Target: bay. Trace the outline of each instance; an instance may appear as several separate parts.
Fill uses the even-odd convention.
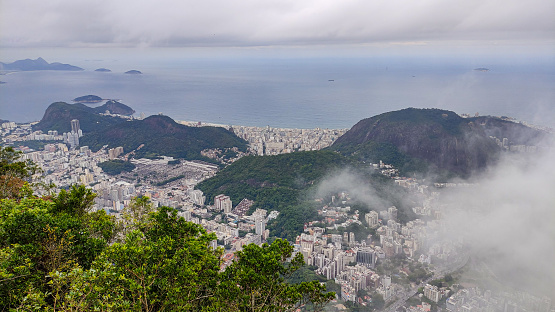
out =
[[[522,59],[479,62],[462,59],[406,58],[399,57],[255,58],[234,57],[176,58],[145,60],[135,58],[126,62],[112,62],[103,60],[85,61],[71,64],[87,68],[81,72],[39,71],[14,73],[0,76],[0,80],[7,83],[0,85],[0,119],[27,122],[40,120],[49,104],[59,101],[71,102],[74,97],[92,94],[108,99],[118,99],[140,113],[147,115],[162,113],[178,120],[196,121],[235,125],[284,127],[289,128],[349,128],[360,120],[385,112],[409,107],[446,109],[460,113],[507,116],[542,126],[555,127],[555,70],[550,62]],[[143,75],[128,75],[123,72],[132,69],[141,70]],[[110,73],[94,72],[101,67],[113,69]],[[488,67],[489,72],[475,71],[476,67]]]

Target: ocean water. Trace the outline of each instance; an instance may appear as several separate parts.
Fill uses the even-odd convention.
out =
[[[318,58],[183,58],[175,57],[170,59],[114,61],[97,60],[70,63],[85,68],[82,72],[39,71],[14,73],[0,76],[0,81],[7,82],[0,85],[0,118],[20,122],[40,120],[49,104],[58,101],[70,102],[75,97],[92,94],[108,99],[117,99],[135,109],[137,117],[141,112],[147,115],[162,113],[178,120],[196,121],[235,125],[284,127],[295,128],[349,128],[360,120],[385,112],[409,107],[446,109],[461,113],[508,116],[542,126],[555,127],[555,70],[552,63],[525,59],[518,62],[508,61],[469,62],[463,59],[405,58],[398,57]],[[123,73],[131,69],[141,70],[144,75],[128,75]],[[113,69],[111,73],[94,72],[101,67]],[[474,71],[477,67],[490,68],[488,72]]]

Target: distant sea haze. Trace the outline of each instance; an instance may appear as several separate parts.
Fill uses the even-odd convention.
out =
[[[147,115],[162,113],[178,120],[196,121],[234,125],[282,127],[287,128],[349,128],[362,119],[389,111],[410,107],[446,109],[461,113],[508,116],[542,126],[555,127],[555,69],[552,65],[532,62],[484,64],[453,59],[448,62],[430,59],[410,60],[391,57],[376,59],[370,58],[266,59],[260,58],[252,60],[242,58],[181,60],[170,63],[146,64],[139,62],[127,65],[127,70],[118,70],[108,62],[97,61],[93,64],[72,64],[88,69],[81,72],[45,71],[21,72],[0,76],[0,81],[7,82],[0,85],[0,119],[24,122],[40,120],[46,108],[53,102],[62,101],[70,103],[72,99],[83,95],[94,94],[106,99],[117,99],[135,109],[137,117],[141,112]],[[128,75],[123,72],[132,69],[140,70],[143,75]],[[113,72],[94,72],[95,68],[109,68]],[[479,71],[474,68],[488,68],[490,71]]]

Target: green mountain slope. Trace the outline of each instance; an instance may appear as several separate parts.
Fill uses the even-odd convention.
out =
[[[73,100],[74,102],[85,103],[97,103],[102,101],[102,98],[98,96],[94,95],[84,95],[86,96],[81,96],[76,98]]]
[[[315,197],[325,196],[329,202],[332,195],[345,191],[350,191],[347,186],[335,179],[348,169],[352,170],[349,175],[356,175],[364,184],[363,188],[367,187],[375,190],[376,203],[369,203],[366,197],[359,198],[354,201],[356,209],[363,213],[367,212],[371,209],[384,209],[378,202],[388,206],[395,205],[399,210],[399,219],[403,222],[414,219],[414,215],[409,207],[413,207],[412,197],[407,190],[395,184],[393,180],[379,174],[374,173],[367,165],[355,162],[335,152],[327,150],[316,151],[298,152],[273,156],[250,156],[242,158],[223,169],[217,175],[198,184],[197,188],[203,191],[206,196],[208,202],[213,202],[213,198],[221,193],[230,197],[235,206],[244,198],[255,200],[251,209],[259,208],[280,211],[279,217],[269,222],[267,227],[270,231],[270,235],[292,240],[303,231],[304,225],[307,221],[321,220],[322,216],[318,216],[317,209],[322,207],[322,203],[314,201]],[[327,181],[325,191],[330,194],[319,193],[320,187],[323,181]]]
[[[206,159],[200,153],[203,149],[224,148],[231,148],[236,147],[245,152],[247,143],[226,129],[215,127],[190,127],[176,123],[172,118],[166,116],[157,115],[141,120],[134,120],[116,124],[94,132],[85,134],[81,140],[81,145],[88,145],[94,152],[104,145],[111,147],[123,146],[125,152],[136,150],[135,157],[154,157],[163,155],[187,159]]]
[[[243,157],[222,170],[214,177],[200,183],[197,188],[203,191],[209,203],[215,196],[224,193],[230,197],[235,205],[244,198],[255,200],[256,206],[268,209],[279,209],[280,206],[294,204],[298,199],[299,191],[306,189],[318,181],[331,170],[346,165],[349,161],[339,154],[331,151],[311,151],[307,152],[299,152],[270,156],[251,156]]]
[[[49,106],[40,122],[34,126],[34,130],[40,130],[45,131],[52,130],[56,130],[61,133],[71,131],[71,120],[78,119],[80,123],[80,127],[84,133],[96,131],[125,121],[121,118],[99,115],[95,109],[79,103],[75,104],[70,104],[63,102],[56,102]]]

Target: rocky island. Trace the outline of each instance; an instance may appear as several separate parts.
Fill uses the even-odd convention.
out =
[[[78,97],[74,99],[73,98],[73,102],[82,103],[98,103],[102,101],[103,100],[101,97],[94,95],[86,95],[84,96]]]
[[[126,72],[125,73],[125,74],[138,75],[142,74],[142,72],[137,70],[130,70]]]

